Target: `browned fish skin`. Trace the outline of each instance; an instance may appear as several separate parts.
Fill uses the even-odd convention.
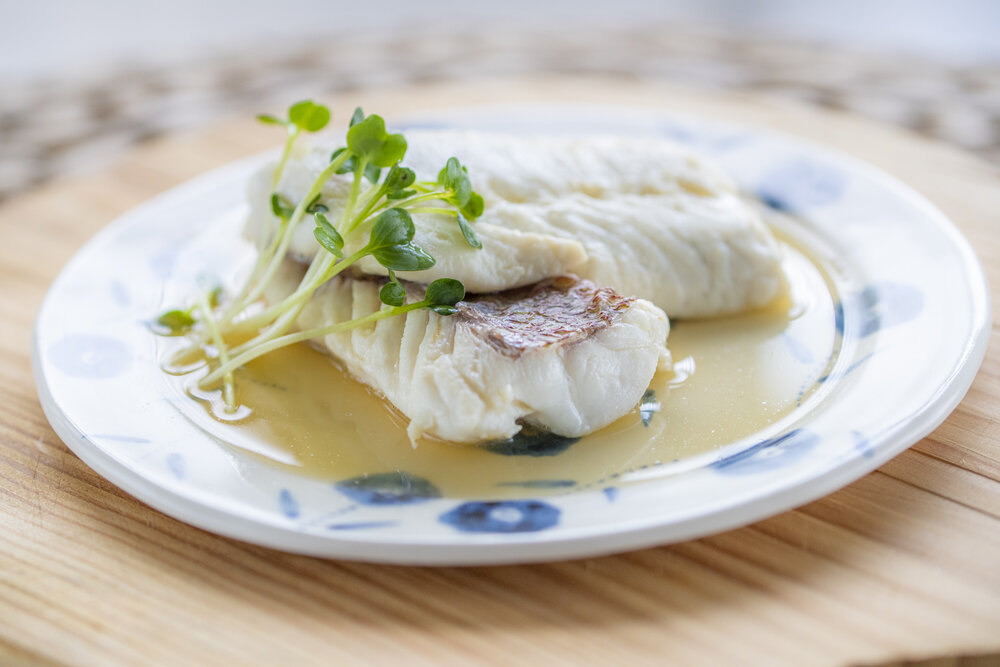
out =
[[[491,295],[478,295],[459,303],[457,319],[507,357],[517,358],[526,351],[558,344],[567,345],[580,341],[611,325],[636,299],[622,296],[610,288],[599,288],[590,281],[571,276],[561,276],[528,287],[510,290]]]

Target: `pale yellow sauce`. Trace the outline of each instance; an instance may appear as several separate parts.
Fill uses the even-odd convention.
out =
[[[201,407],[187,412],[217,439],[233,448],[312,477],[337,481],[365,474],[402,471],[428,479],[446,496],[497,498],[525,495],[525,487],[511,484],[532,480],[565,480],[564,484],[530,490],[533,495],[599,487],[675,472],[696,456],[736,442],[766,437],[817,389],[817,380],[828,372],[837,353],[833,303],[827,278],[805,255],[788,244],[786,267],[793,288],[790,298],[768,309],[736,317],[673,323],[668,342],[675,364],[674,372],[657,374],[651,385],[661,406],[644,427],[638,409],[553,456],[504,456],[472,446],[422,440],[415,449],[405,434],[406,420],[389,405],[343,372],[331,359],[303,344],[264,355],[236,375],[239,404],[253,407],[234,420],[214,419],[219,392],[192,392]],[[193,387],[193,376],[176,376],[177,387]]]

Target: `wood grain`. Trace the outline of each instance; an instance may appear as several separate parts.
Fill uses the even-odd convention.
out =
[[[961,406],[939,429],[879,470],[827,498],[745,528],[705,539],[604,558],[530,566],[474,568],[410,568],[318,560],[255,547],[200,531],[151,510],[95,475],[63,446],[42,416],[31,377],[29,357],[32,321],[49,282],[80,245],[114,217],[158,192],[223,163],[270,147],[274,134],[241,120],[215,129],[151,143],[110,168],[23,195],[0,208],[0,571],[0,664],[337,664],[406,662],[410,664],[869,664],[946,657],[936,664],[1000,664],[1000,349],[995,325],[986,362]],[[473,86],[361,92],[332,102],[338,110],[360,104],[390,116],[437,106],[529,100],[641,104],[771,128],[813,139],[879,165],[927,196],[961,227],[979,253],[992,287],[995,311],[1000,288],[1000,176],[996,170],[952,149],[856,119],[744,96],[708,96],[641,83],[590,79],[505,82]]]

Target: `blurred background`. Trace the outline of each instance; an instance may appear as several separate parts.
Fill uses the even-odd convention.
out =
[[[458,81],[524,74],[607,75],[715,90],[752,92],[860,114],[958,145],[1000,165],[1000,3],[989,0],[841,0],[835,3],[788,0],[616,0],[612,1],[506,0],[502,3],[448,2],[443,0],[358,2],[323,0],[174,0],[154,3],[135,0],[35,0],[28,2],[1,1],[0,6],[0,199],[61,176],[96,168],[143,140],[251,111],[282,109],[292,100],[362,87],[431,81]]]

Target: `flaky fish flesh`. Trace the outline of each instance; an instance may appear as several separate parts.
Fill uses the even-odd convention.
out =
[[[474,132],[410,131],[406,164],[421,178],[433,179],[448,157],[457,154],[468,168],[475,188],[485,197],[486,212],[474,225],[484,247],[478,251],[465,244],[453,217],[416,214],[416,242],[438,260],[430,270],[405,274],[408,280],[425,283],[440,277],[457,278],[474,294],[514,288],[572,273],[627,295],[647,298],[675,318],[730,314],[766,305],[787,291],[781,249],[755,208],[739,197],[731,180],[713,165],[668,141],[603,137],[523,137]],[[329,149],[303,153],[290,161],[276,190],[298,202],[329,159]],[[247,235],[260,239],[272,231],[270,167],[257,174],[250,186],[251,213]],[[330,179],[321,194],[333,220],[341,208],[349,183],[343,176]],[[300,259],[309,259],[319,250],[308,224],[297,229],[291,252]],[[382,276],[386,271],[369,257],[359,263],[361,272]]]
[[[670,357],[665,344],[669,327],[665,313],[646,300],[626,297],[586,280],[563,276],[528,287],[485,296],[474,296],[458,304],[458,313],[444,317],[427,310],[414,311],[350,331],[327,335],[313,343],[332,354],[353,377],[374,389],[410,419],[408,434],[414,442],[424,436],[465,443],[510,438],[527,423],[566,436],[583,436],[616,420],[636,406],[657,369],[669,369]],[[315,294],[297,321],[304,330],[362,317],[378,310],[381,279],[336,277]],[[278,300],[295,288],[302,269],[287,261],[282,278],[267,296]],[[422,299],[423,286],[406,284],[411,299]]]

